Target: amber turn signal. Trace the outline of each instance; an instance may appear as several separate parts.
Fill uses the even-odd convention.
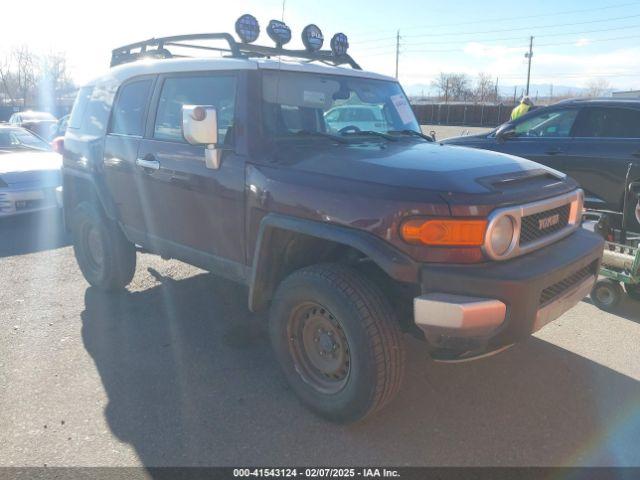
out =
[[[485,233],[487,225],[487,221],[482,219],[412,219],[405,222],[401,225],[401,235],[403,239],[409,243],[436,246],[483,246]]]

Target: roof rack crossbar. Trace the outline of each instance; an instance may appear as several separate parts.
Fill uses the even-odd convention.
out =
[[[175,57],[166,48],[166,46],[225,52],[229,52],[232,58],[267,57],[284,56],[305,59],[309,61],[318,61],[336,66],[347,64],[358,71],[362,68],[347,54],[338,57],[328,50],[321,50],[313,52],[305,50],[289,50],[281,48],[239,43],[229,33],[209,33],[207,34],[195,34],[155,38],[123,46],[112,50],[111,67],[147,57],[164,58]],[[200,40],[222,40],[227,42],[228,48],[182,43]],[[148,47],[156,47],[149,51]]]

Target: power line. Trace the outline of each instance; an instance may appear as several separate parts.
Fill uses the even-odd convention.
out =
[[[625,7],[633,5],[637,5],[637,2],[625,2],[627,3],[615,4],[592,8],[572,10],[568,10],[557,12],[532,15],[526,15],[527,19],[561,15],[606,10]],[[434,28],[484,23],[494,21],[499,21],[520,20],[524,17],[520,15],[513,17],[505,17],[476,20],[446,24],[415,26],[403,27],[403,30],[413,30],[423,28]],[[372,32],[381,33],[381,30],[367,30],[360,32],[365,33]],[[355,43],[359,43],[361,40],[357,40]]]
[[[537,47],[548,47],[565,46],[569,45],[574,46],[577,48],[585,48],[594,43],[608,42],[613,41],[636,39],[640,39],[640,35],[632,35],[630,36],[621,36],[608,38],[592,39],[588,39],[588,43],[583,45],[577,45],[577,40],[566,42],[560,42],[537,44]],[[402,50],[402,53],[442,53],[461,52],[465,52],[465,48],[459,48],[450,49],[426,50],[414,50],[410,49]],[[510,50],[517,50],[528,47],[526,45],[517,45],[512,46],[510,45],[505,47]]]
[[[587,21],[547,25],[529,26],[495,30],[496,29],[474,32],[459,32],[440,34],[433,33],[416,35],[408,35],[407,38],[417,38],[436,36],[434,37],[443,36],[477,35],[478,34],[501,32],[531,30],[538,28],[554,28],[559,27],[581,25],[606,22],[610,21],[623,20],[640,17],[639,13],[634,15],[629,15],[622,17],[617,17]]]
[[[544,28],[552,28],[599,23],[621,20],[640,17],[640,14],[635,14],[622,17],[617,17],[602,19],[581,22],[577,22],[543,25],[533,26],[517,27],[506,29],[498,29],[470,32],[431,33],[426,34],[412,35],[405,36],[405,38],[442,37],[476,35],[491,33],[502,32],[523,31]],[[395,37],[381,37],[377,39],[364,42],[350,42],[354,45],[361,43],[368,43],[366,44],[377,43],[383,41],[388,41]],[[608,27],[602,30],[614,30],[619,28],[617,27]],[[537,36],[549,36],[553,34],[537,34]]]
[[[404,42],[404,44],[410,47],[415,47],[420,45],[461,44],[467,45],[471,42],[482,43],[482,44],[516,40],[525,40],[520,36],[516,37],[508,37],[488,39],[470,40],[463,40],[459,42],[444,41],[428,42]],[[536,35],[536,38],[541,38],[576,35],[583,35],[591,33],[598,33],[640,28],[640,25],[631,25],[614,28],[601,29],[560,33],[546,34]],[[461,48],[454,48],[450,49],[433,49],[403,50],[403,52],[422,53],[440,53],[461,51]],[[375,50],[377,51],[385,49],[390,51],[392,45],[381,45],[372,47],[358,48],[358,51],[370,51]],[[576,42],[570,42],[541,44],[538,46],[570,45]],[[526,48],[526,44],[516,46],[507,46],[507,48]],[[635,36],[627,37],[616,37],[613,39],[624,39],[635,38]],[[589,41],[594,42],[605,41],[605,39],[595,39]]]

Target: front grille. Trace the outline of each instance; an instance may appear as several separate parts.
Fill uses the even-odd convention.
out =
[[[541,293],[539,300],[539,306],[542,307],[548,304],[560,296],[566,291],[579,284],[584,280],[595,275],[596,261],[590,265],[579,270],[563,280],[544,289]]]
[[[571,209],[571,204],[567,204],[560,207],[522,217],[521,222],[520,246],[525,246],[559,231],[563,229],[568,225]]]

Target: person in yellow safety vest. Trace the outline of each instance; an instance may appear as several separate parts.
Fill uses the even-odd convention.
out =
[[[511,117],[511,121],[515,120],[529,111],[533,105],[532,102],[528,96],[523,96],[523,97],[519,105],[518,105],[512,110]]]

